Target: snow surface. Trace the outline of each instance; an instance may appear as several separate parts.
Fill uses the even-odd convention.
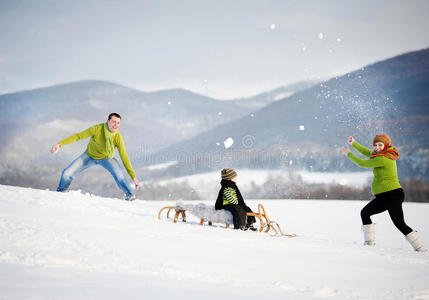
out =
[[[78,191],[64,193],[0,185],[0,299],[295,299],[299,300],[316,299],[429,299],[429,253],[416,253],[393,225],[386,213],[375,216],[377,245],[373,247],[362,246],[359,212],[366,202],[357,201],[295,200],[274,200],[246,201],[255,210],[258,202],[264,205],[270,218],[278,222],[284,232],[299,234],[296,238],[276,237],[263,233],[237,231],[219,226],[198,226],[198,220],[188,216],[188,222],[175,224],[165,218],[157,220],[159,208],[175,203],[164,201],[147,201],[139,200],[132,202],[83,194]],[[429,241],[429,204],[404,203],[405,216],[408,224],[419,232],[427,248]]]
[[[177,159],[176,161],[172,161],[165,163],[153,165],[146,167],[145,170],[150,170],[148,171],[157,170],[167,169],[166,168],[179,164],[178,163]]]
[[[371,182],[373,178],[373,171],[351,172],[319,172],[299,171],[298,173],[301,177],[304,182],[309,183],[339,184],[348,186],[356,188],[362,188],[366,185],[371,187]]]

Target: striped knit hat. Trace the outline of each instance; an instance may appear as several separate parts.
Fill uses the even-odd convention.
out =
[[[390,146],[391,142],[391,140],[388,135],[384,133],[385,134],[379,134],[374,137],[373,141],[373,145],[375,145],[376,142],[380,142],[384,144],[386,150]]]
[[[230,168],[224,168],[221,172],[221,177],[222,179],[229,180],[234,179],[237,175],[236,171]]]

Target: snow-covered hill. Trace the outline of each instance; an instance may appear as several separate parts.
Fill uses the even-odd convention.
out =
[[[429,299],[429,253],[415,253],[394,227],[386,213],[373,217],[376,223],[377,245],[373,247],[362,247],[359,214],[363,201],[309,201],[305,200],[262,201],[270,217],[281,225],[284,231],[298,234],[297,238],[275,237],[265,233],[235,231],[218,226],[198,226],[198,219],[188,218],[188,223],[173,224],[170,219],[157,220],[159,208],[175,203],[168,202],[146,201],[127,202],[117,199],[103,198],[75,191],[63,193],[0,185],[0,299],[244,299]],[[405,203],[404,207],[407,223],[419,231],[423,241],[429,246],[429,204]],[[247,203],[254,209],[260,201],[255,200]]]

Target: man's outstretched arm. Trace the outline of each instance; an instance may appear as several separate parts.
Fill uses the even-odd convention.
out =
[[[85,139],[93,135],[94,133],[95,125],[79,133],[77,133],[66,138],[53,146],[52,145],[51,152],[53,154],[54,154],[58,151],[60,147],[73,142],[78,141],[82,139]]]

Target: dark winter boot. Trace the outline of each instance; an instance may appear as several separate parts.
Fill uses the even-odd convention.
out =
[[[257,228],[254,227],[253,224],[248,224],[250,223],[246,224],[246,230],[257,231]]]

